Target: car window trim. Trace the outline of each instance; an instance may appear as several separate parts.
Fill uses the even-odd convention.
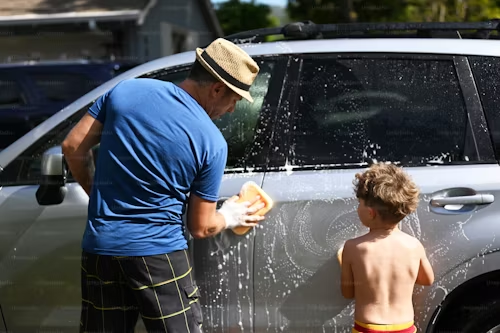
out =
[[[495,154],[493,144],[489,135],[489,131],[480,129],[488,129],[486,117],[481,102],[478,90],[473,78],[472,69],[469,62],[468,57],[462,56],[456,56],[453,58],[456,70],[456,71],[463,94],[468,116],[468,132],[470,131],[474,145],[474,148],[480,162],[495,162]]]
[[[293,56],[289,56],[286,65],[286,74],[283,80],[282,89],[280,93],[280,101],[273,119],[273,131],[269,145],[273,148],[268,151],[266,171],[272,172],[284,170],[289,152],[290,147],[289,136],[285,134],[290,130],[290,125],[293,121],[298,99],[299,79],[303,60],[301,57]]]
[[[268,90],[262,104],[262,108],[256,123],[253,142],[245,154],[245,165],[251,164],[253,166],[247,167],[242,170],[233,169],[226,173],[265,172],[268,168],[270,152],[273,150],[273,139],[275,131],[276,119],[282,99],[282,92],[285,85],[287,66],[290,58],[288,56],[278,55],[276,56],[273,55],[269,56],[261,56],[253,57],[256,61],[267,60],[275,61],[275,66],[273,70],[273,74],[269,82]]]
[[[498,148],[498,144],[494,135],[495,128],[494,128],[490,113],[495,111],[486,109],[489,106],[484,104],[484,96],[480,95],[486,93],[485,89],[486,87],[481,88],[480,84],[483,79],[479,76],[483,74],[480,67],[476,67],[471,65],[479,61],[489,62],[491,60],[495,59],[495,61],[500,63],[500,57],[496,56],[487,56],[475,55],[473,56],[467,56],[467,63],[471,71],[471,79],[473,82],[474,86],[473,86],[477,93],[480,105],[480,108],[485,118],[485,127],[483,127],[487,133],[489,140],[493,148],[494,157],[493,157],[496,162],[500,161],[500,154]],[[480,132],[479,130],[480,126],[476,129]]]

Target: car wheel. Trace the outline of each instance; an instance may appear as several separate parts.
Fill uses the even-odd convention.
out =
[[[500,325],[498,325],[494,327],[488,331],[486,332],[489,333],[499,333],[500,331]]]
[[[478,311],[472,318],[468,319],[463,331],[467,333],[500,333],[500,300],[488,304],[482,307],[481,306],[482,310]]]

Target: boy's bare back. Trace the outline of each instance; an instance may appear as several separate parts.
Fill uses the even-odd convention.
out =
[[[354,295],[356,305],[355,314],[355,320],[366,323],[381,324],[395,324],[413,321],[414,313],[412,302],[412,296],[415,283],[426,285],[431,284],[429,270],[430,266],[421,243],[415,238],[396,228],[390,232],[380,231],[375,231],[348,241],[344,248],[343,264],[350,266],[355,284]]]
[[[434,274],[423,247],[419,240],[399,230],[398,225],[406,216],[417,209],[420,193],[416,185],[399,167],[382,163],[372,165],[366,172],[356,174],[355,186],[356,196],[359,200],[358,215],[362,224],[369,228],[369,232],[363,236],[349,240],[345,243],[340,259],[342,268],[341,289],[344,297],[355,299],[355,331],[357,332],[366,324],[382,325],[409,324],[408,329],[416,329],[413,325],[414,315],[412,297],[415,284],[428,285],[433,284]]]

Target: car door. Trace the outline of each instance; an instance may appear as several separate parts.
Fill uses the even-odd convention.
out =
[[[46,150],[60,144],[69,131],[85,112],[84,108],[41,138],[6,167],[0,175],[0,210],[3,214],[0,218],[0,279],[3,283],[0,289],[0,298],[7,327],[14,331],[35,331],[41,329],[49,329],[67,331],[79,327],[79,305],[81,301],[79,288],[80,252],[80,244],[85,225],[88,197],[80,186],[71,181],[67,186],[68,191],[63,202],[57,205],[41,206],[37,203],[36,194],[41,177],[40,171],[41,157]]]
[[[262,188],[276,201],[255,239],[255,280],[256,332],[350,332],[353,324],[353,302],[342,297],[340,290],[340,268],[335,254],[346,240],[367,233],[357,217],[357,203],[353,189],[354,176],[375,161],[395,162],[412,176],[421,189],[421,200],[417,211],[400,222],[401,229],[423,242],[436,275],[435,285],[425,288],[416,288],[415,299],[416,322],[422,332],[435,308],[431,307],[433,298],[444,294],[441,285],[447,273],[460,264],[500,245],[498,238],[488,230],[495,222],[491,214],[500,208],[498,168],[487,132],[472,129],[485,128],[484,118],[471,91],[470,75],[464,70],[464,58],[451,56],[370,53],[342,54],[304,54],[297,62],[296,79],[291,79],[285,95],[289,97],[290,106],[282,109],[277,122],[275,147]],[[468,278],[466,273],[448,278],[462,281]],[[477,198],[488,198],[483,204],[473,204]],[[442,204],[432,201],[440,198],[451,202]]]
[[[253,261],[255,230],[251,230],[247,234],[239,236],[228,230],[211,238],[191,240],[195,272],[195,276],[201,292],[201,302],[204,318],[203,328],[206,333],[210,332],[253,331],[254,307],[254,265]],[[228,157],[227,168],[221,185],[219,207],[227,198],[238,194],[243,184],[249,180],[262,185],[272,134],[275,114],[280,101],[281,91],[287,58],[264,57],[255,59],[261,69],[250,90],[254,100],[253,104],[241,99],[233,113],[215,121],[228,143]]]
[[[36,331],[40,329],[67,332],[78,332],[81,300],[80,291],[80,270],[81,238],[86,224],[88,197],[80,186],[69,177],[66,196],[61,204],[49,206],[39,206],[35,196],[41,176],[40,171],[41,156],[47,149],[59,145],[71,129],[87,110],[90,103],[36,142],[6,167],[0,175],[0,210],[5,218],[0,218],[0,299],[7,326],[13,331]],[[237,193],[244,182],[250,179],[262,185],[263,174],[268,148],[267,140],[270,136],[271,124],[268,120],[273,115],[281,87],[284,64],[279,58],[256,59],[261,66],[261,70],[250,92],[254,95],[254,103],[240,101],[234,113],[223,117],[216,122],[228,142],[229,154],[227,169],[220,193],[222,197],[228,197]],[[216,331],[227,325],[251,325],[252,291],[250,281],[245,276],[251,276],[253,248],[253,236],[237,237],[225,234],[217,238],[196,243],[195,265],[204,304],[206,326]],[[190,67],[163,70],[146,76],[176,82],[187,76]],[[219,315],[217,310],[226,303],[239,304],[244,311],[233,320]],[[244,293],[234,294],[237,280],[245,285]],[[143,330],[143,325],[139,323],[138,328]],[[98,156],[98,146],[95,151]]]
[[[242,236],[238,236],[230,231],[224,231],[218,235],[205,239],[193,239],[188,235],[192,260],[194,264],[195,277],[201,293],[201,304],[203,312],[203,332],[224,332],[235,329],[249,331],[253,330],[253,274],[254,230]],[[241,187],[247,180],[262,185],[273,128],[273,122],[280,99],[288,57],[263,56],[253,58],[261,68],[250,90],[255,102],[250,103],[245,100],[239,101],[234,112],[214,121],[221,131],[228,144],[228,159],[219,194],[218,208],[228,198],[239,193]],[[181,82],[188,74],[185,66],[144,76],[177,83]]]

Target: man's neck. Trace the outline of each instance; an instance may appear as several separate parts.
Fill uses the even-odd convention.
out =
[[[197,102],[202,108],[206,110],[203,100],[199,94],[199,90],[195,82],[187,79],[178,84],[178,88],[179,87],[188,93],[193,99],[197,101]]]

